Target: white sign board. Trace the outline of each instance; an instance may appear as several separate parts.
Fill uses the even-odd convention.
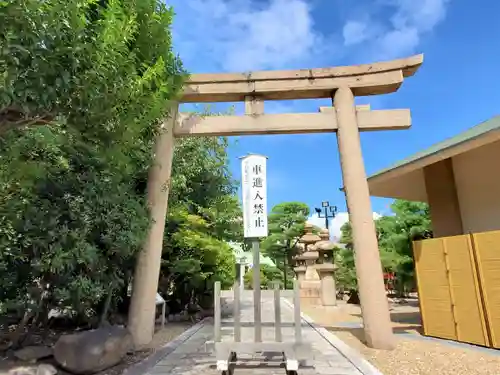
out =
[[[243,212],[244,238],[257,238],[268,236],[267,212],[267,184],[266,177],[267,157],[255,154],[246,156],[242,158],[242,190]]]

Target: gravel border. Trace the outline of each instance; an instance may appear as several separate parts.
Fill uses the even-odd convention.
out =
[[[414,332],[394,332],[394,335],[397,336],[407,338],[414,340],[419,340],[439,343],[461,349],[465,349],[482,352],[491,355],[500,356],[500,350],[495,348],[486,347],[486,346],[477,345],[465,342],[456,341],[438,337],[428,336]],[[343,328],[363,328],[363,324],[354,322],[337,322],[330,327]]]
[[[473,351],[477,351],[486,354],[496,356],[500,356],[500,349],[493,348],[462,342],[436,337],[420,335],[415,333],[400,333],[395,333],[395,335],[410,339],[431,342],[438,343],[459,349],[465,349]]]
[[[123,371],[122,375],[144,375],[166,356],[170,354],[187,340],[204,327],[207,322],[211,319],[207,317],[194,325],[175,338],[175,339],[165,344],[163,347],[159,348],[152,354],[141,361],[127,368]]]
[[[384,375],[380,371],[367,360],[356,350],[348,345],[343,341],[323,327],[315,323],[313,319],[306,314],[301,312],[301,318],[310,326],[315,330],[327,341],[333,346],[357,368],[363,375]],[[285,299],[282,300],[290,307],[293,308],[293,303]]]

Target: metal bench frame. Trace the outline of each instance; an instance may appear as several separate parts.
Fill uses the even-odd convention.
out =
[[[274,320],[275,342],[262,342],[261,293],[260,288],[253,290],[254,310],[254,342],[241,342],[241,287],[237,280],[233,286],[234,300],[233,306],[234,322],[234,341],[222,341],[222,331],[221,322],[222,318],[221,299],[221,282],[215,282],[214,295],[214,340],[206,343],[208,350],[215,351],[217,369],[225,375],[232,373],[232,366],[237,360],[239,354],[253,354],[259,352],[269,352],[282,353],[287,374],[295,374],[299,369],[299,361],[310,358],[311,350],[309,343],[303,342],[302,333],[302,322],[300,308],[299,284],[295,279],[293,292],[294,318],[294,340],[290,342],[283,342],[282,333],[280,283],[274,282]]]

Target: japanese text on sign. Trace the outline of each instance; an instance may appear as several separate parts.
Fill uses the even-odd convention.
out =
[[[244,234],[245,238],[254,238],[265,237],[268,235],[267,220],[267,202],[266,179],[266,175],[267,157],[260,155],[250,155],[242,158],[242,180],[243,212]]]

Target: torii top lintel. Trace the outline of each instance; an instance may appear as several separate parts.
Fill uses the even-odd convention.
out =
[[[423,53],[408,58],[368,64],[326,68],[274,71],[261,71],[245,73],[218,73],[196,74],[191,75],[185,86],[181,102],[229,102],[244,101],[247,96],[257,96],[263,100],[283,100],[296,99],[327,98],[332,96],[333,91],[342,86],[347,86],[351,88],[355,96],[361,96],[391,93],[398,90],[405,78],[413,75],[423,62]]]

